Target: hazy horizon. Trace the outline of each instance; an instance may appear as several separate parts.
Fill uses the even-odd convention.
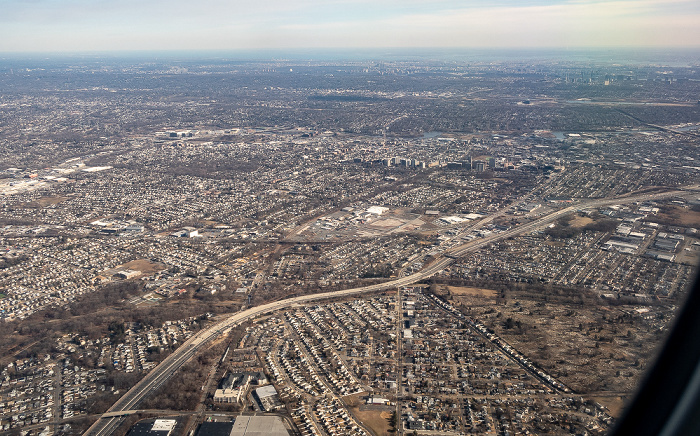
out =
[[[73,62],[78,61],[93,62],[126,61],[201,62],[205,61],[220,62],[309,62],[319,61],[352,62],[404,61],[460,63],[497,62],[580,62],[606,64],[649,64],[686,66],[700,64],[700,48],[677,47],[660,49],[655,47],[579,48],[550,47],[491,48],[436,47],[383,47],[379,48],[317,48],[206,50],[128,50],[56,52],[0,52],[0,62],[23,61],[59,61]]]
[[[180,0],[139,2],[132,0],[117,0],[108,3],[83,0],[38,0],[34,2],[10,0],[3,3],[3,13],[0,19],[0,52],[61,52],[159,50],[243,50],[353,47],[358,49],[451,47],[456,48],[562,47],[587,48],[700,47],[700,3],[688,0],[601,1],[597,0],[532,0],[524,1],[504,0],[485,5],[478,1],[348,0],[283,2],[278,0],[251,3],[236,1],[204,0],[196,5]]]

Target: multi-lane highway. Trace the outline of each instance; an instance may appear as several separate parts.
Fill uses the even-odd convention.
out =
[[[250,308],[232,315],[212,326],[199,332],[188,340],[164,360],[123,396],[91,427],[87,430],[84,436],[106,436],[112,434],[124,418],[118,414],[134,409],[144,398],[162,385],[194,355],[228,330],[248,320],[269,312],[299,304],[313,301],[382,291],[412,284],[427,279],[453,263],[456,259],[499,240],[533,231],[549,224],[560,218],[577,210],[588,208],[596,208],[608,205],[638,202],[688,194],[688,191],[674,191],[663,193],[638,195],[626,197],[583,201],[551,213],[533,221],[499,233],[494,233],[447,250],[419,272],[391,281],[363,287],[290,298]]]

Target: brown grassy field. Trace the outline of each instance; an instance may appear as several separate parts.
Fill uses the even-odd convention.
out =
[[[618,396],[606,396],[604,397],[591,397],[591,399],[596,401],[608,408],[611,416],[615,417],[619,417],[628,399],[624,397]]]
[[[665,224],[688,227],[700,227],[700,212],[695,211],[681,207],[675,206],[664,209],[666,210],[662,213],[659,213],[656,217],[648,217],[648,221],[653,221]]]
[[[360,410],[358,406],[350,409],[354,416],[361,421],[363,425],[370,428],[377,436],[388,436],[393,434],[389,432],[389,420],[391,413],[387,411],[375,410]]]
[[[452,301],[457,305],[478,306],[493,306],[496,302],[498,296],[498,292],[490,289],[470,287],[464,287],[440,285],[435,292],[438,295]]]
[[[594,222],[592,218],[581,216],[576,215],[574,219],[572,219],[569,223],[570,226],[576,228],[582,228],[591,223]]]
[[[62,196],[45,196],[25,204],[25,207],[32,208],[41,208],[46,207],[52,205],[58,204],[68,199],[68,197]]]
[[[468,287],[463,287],[447,286],[446,288],[450,295],[461,297],[465,296],[478,297],[492,299],[496,298],[497,294],[497,291],[488,289]]]
[[[165,269],[164,265],[144,259],[138,259],[122,265],[115,269],[130,269],[139,271],[145,274],[156,272]]]

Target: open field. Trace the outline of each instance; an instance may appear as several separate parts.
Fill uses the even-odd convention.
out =
[[[438,287],[435,293],[440,296],[457,304],[458,305],[474,307],[479,306],[486,306],[490,307],[496,304],[496,300],[498,293],[494,290],[482,288],[468,287],[446,286],[443,285]]]
[[[376,221],[370,223],[369,226],[384,228],[392,228],[397,227],[404,224],[404,221],[398,219],[392,218],[386,218],[388,219],[384,219]]]
[[[460,296],[469,296],[487,298],[495,298],[497,294],[497,291],[483,288],[466,287],[446,286],[447,290],[451,295]]]
[[[588,217],[587,217],[576,215],[569,223],[570,226],[576,228],[582,228],[589,224],[594,222],[594,220]]]
[[[350,409],[354,416],[367,427],[368,427],[378,436],[387,436],[393,434],[389,432],[389,421],[391,413],[387,411],[375,410],[362,410],[358,407]]]
[[[68,199],[68,197],[62,196],[45,196],[25,204],[26,207],[31,208],[41,208],[49,206],[58,204]]]
[[[656,216],[654,217],[649,217],[648,220],[665,224],[687,227],[697,227],[700,222],[700,211],[696,211],[682,207],[676,206],[667,208]]]
[[[139,271],[144,274],[148,274],[159,271],[165,269],[164,265],[144,259],[139,259],[126,263],[120,266],[119,269],[130,269]]]
[[[625,404],[629,399],[625,397],[619,396],[605,396],[597,397],[593,396],[592,399],[598,402],[604,406],[608,408],[610,415],[614,417],[619,417],[624,408]]]

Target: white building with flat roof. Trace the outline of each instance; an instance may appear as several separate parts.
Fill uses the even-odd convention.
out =
[[[381,215],[389,210],[389,208],[380,206],[372,206],[367,209],[368,213],[377,215]]]

